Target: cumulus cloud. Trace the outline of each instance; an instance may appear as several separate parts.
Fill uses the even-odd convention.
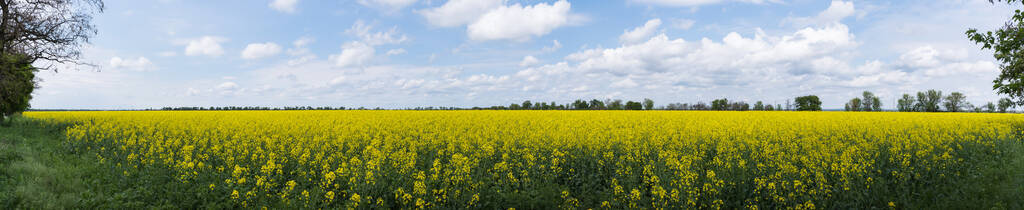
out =
[[[542,3],[529,6],[524,6],[517,4],[506,6],[501,6],[486,13],[467,27],[467,32],[470,39],[479,41],[494,40],[526,40],[532,37],[545,35],[557,28],[569,25],[580,21],[581,17],[570,13],[570,3],[564,0],[561,0],[552,4]]]
[[[338,67],[342,67],[361,66],[367,63],[374,57],[375,49],[371,46],[365,43],[356,41],[347,43],[342,47],[342,51],[340,54],[332,55],[328,58]]]
[[[637,27],[632,30],[627,30],[619,37],[620,43],[626,44],[630,44],[644,41],[656,32],[662,23],[660,19],[655,18],[647,21],[643,26]]]
[[[271,8],[278,11],[288,13],[292,13],[296,12],[296,7],[298,3],[298,0],[272,0],[267,6]]]
[[[275,43],[269,42],[264,43],[256,43],[248,44],[246,48],[241,52],[241,57],[244,59],[251,60],[264,58],[276,55],[281,52],[281,47]]]
[[[400,48],[398,49],[394,49],[388,50],[385,54],[389,56],[394,55],[398,55],[407,53],[408,52],[404,49]]]
[[[391,12],[398,11],[413,4],[418,0],[358,0],[357,2],[362,5],[373,8],[375,8]]]
[[[228,40],[225,38],[213,36],[204,36],[198,39],[188,40],[185,50],[185,55],[190,56],[209,56],[214,57],[222,55],[224,51],[220,44]]]
[[[117,69],[122,69],[138,71],[147,71],[153,69],[153,63],[148,59],[144,57],[139,57],[135,59],[124,59],[120,57],[114,56],[109,61],[109,67]]]
[[[532,66],[537,64],[540,62],[536,57],[527,55],[529,56],[525,56],[519,64],[519,66],[525,67],[526,66]]]
[[[726,2],[740,2],[760,4],[767,3],[778,3],[782,0],[633,0],[633,1],[644,4],[655,5],[659,6],[680,7],[692,7],[697,6],[714,4]]]
[[[293,42],[293,47],[288,49],[287,54],[292,57],[287,62],[288,65],[292,66],[307,62],[317,58],[317,56],[306,46],[316,41],[314,38],[308,37],[302,37]]]
[[[823,25],[837,23],[846,18],[852,16],[856,13],[853,2],[847,1],[841,1],[833,0],[828,8],[817,15],[813,17],[804,17],[788,18],[783,20],[796,26]]]
[[[542,48],[542,52],[552,52],[557,51],[557,50],[562,48],[562,44],[557,40],[552,40],[552,45],[550,46],[546,46]]]
[[[342,52],[339,54],[330,55],[329,58],[337,67],[342,67],[363,66],[369,63],[374,58],[376,50],[375,47],[380,45],[397,44],[404,42],[408,40],[407,35],[397,33],[397,27],[393,27],[387,31],[382,31],[372,32],[372,26],[366,24],[361,20],[357,20],[350,29],[345,32],[359,38],[359,41],[348,42],[342,46]],[[390,51],[385,53],[390,56],[394,53],[400,53],[400,51]]]
[[[696,21],[691,19],[674,19],[672,20],[672,24],[671,26],[675,28],[686,30],[690,29],[691,27],[695,25]]]
[[[404,42],[408,40],[408,37],[404,34],[400,34],[397,31],[397,27],[393,27],[387,31],[380,31],[374,32],[372,31],[373,27],[361,20],[357,20],[350,29],[347,29],[346,32],[359,38],[364,42],[371,45],[396,44]]]
[[[455,27],[465,25],[474,22],[481,16],[493,9],[502,6],[503,0],[450,0],[441,6],[433,8],[417,11],[421,15],[426,18],[431,25],[443,27]]]

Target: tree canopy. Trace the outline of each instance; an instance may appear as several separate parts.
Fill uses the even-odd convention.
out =
[[[969,39],[982,46],[981,49],[990,49],[994,51],[993,57],[1000,63],[1001,74],[993,81],[993,88],[1000,94],[1008,95],[1013,101],[1015,105],[1024,105],[1024,49],[1024,17],[1024,13],[1020,10],[1016,10],[1011,18],[1004,25],[1004,26],[993,31],[981,32],[973,28],[965,32]],[[1004,2],[1011,5],[1019,3],[1024,3],[1022,0],[990,0],[993,4],[997,1]]]

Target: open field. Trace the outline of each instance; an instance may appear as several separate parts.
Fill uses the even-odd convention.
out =
[[[532,209],[541,208],[799,208],[1021,208],[1024,192],[1024,116],[1009,114],[917,113],[598,111],[151,111],[143,112],[29,112],[18,126],[61,128],[54,153],[74,154],[95,162],[110,177],[80,179],[132,183],[140,195],[167,195],[163,198],[125,198],[178,207],[265,207],[502,208]],[[98,193],[124,193],[115,189],[101,189]],[[34,203],[23,201],[21,207],[33,208]]]

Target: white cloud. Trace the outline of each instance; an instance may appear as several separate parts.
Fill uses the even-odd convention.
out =
[[[375,50],[372,46],[362,42],[350,42],[345,44],[342,48],[342,52],[336,55],[332,55],[328,58],[333,62],[335,66],[340,67],[361,66],[368,63],[374,56]]]
[[[403,34],[399,34],[397,31],[397,27],[393,27],[388,31],[384,31],[372,32],[372,26],[366,24],[361,20],[357,20],[349,30],[348,28],[345,32],[354,35],[358,37],[364,42],[371,45],[396,44],[404,42],[408,40],[407,36]]]
[[[476,21],[479,17],[492,10],[501,6],[504,0],[450,0],[441,6],[433,8],[417,11],[420,14],[426,18],[431,25],[443,27],[455,27],[465,25]]]
[[[582,17],[570,13],[570,3],[564,0],[560,0],[552,4],[541,3],[525,7],[517,3],[509,6],[502,6],[487,12],[474,22],[468,25],[467,32],[470,39],[479,41],[494,40],[516,40],[523,41],[535,36],[541,36],[549,33],[557,28],[580,22]]]
[[[177,55],[178,54],[174,51],[163,51],[165,52],[161,52],[157,55],[164,57],[172,57]]]
[[[227,39],[219,37],[213,36],[205,36],[200,38],[188,41],[185,50],[185,55],[190,56],[197,56],[201,55],[214,57],[222,55],[224,51],[220,44],[227,41]]]
[[[639,3],[654,5],[674,7],[693,7],[697,6],[714,4],[731,1],[740,2],[760,4],[767,3],[778,3],[782,0],[632,0]]]
[[[109,61],[109,66],[116,69],[123,69],[139,71],[145,71],[153,69],[153,63],[148,59],[144,57],[139,57],[135,59],[124,59],[120,57],[114,56]]]
[[[695,26],[696,21],[691,19],[673,19],[672,22],[672,27],[680,29],[686,30],[690,29],[694,24]]]
[[[234,90],[238,89],[239,85],[234,82],[224,82],[216,86],[216,89],[221,90]]]
[[[631,44],[644,41],[656,32],[662,23],[660,19],[655,18],[647,21],[643,26],[637,27],[632,30],[628,30],[623,33],[619,38],[620,43],[627,44]]]
[[[552,45],[550,46],[544,46],[546,47],[542,48],[542,52],[553,52],[557,50],[562,48],[562,44],[557,40],[552,40]]]
[[[901,63],[905,66],[911,68],[929,68],[938,66],[949,61],[957,61],[965,59],[967,56],[967,51],[961,51],[945,50],[941,51],[936,49],[932,46],[926,45],[914,49],[902,54],[899,58]]]
[[[268,4],[268,7],[278,11],[288,13],[292,13],[296,12],[296,4],[297,6],[299,0],[274,0]]]
[[[380,9],[390,12],[398,11],[415,3],[418,0],[357,0],[358,3],[368,7]]]
[[[837,23],[846,18],[852,16],[856,13],[853,2],[847,1],[841,1],[833,0],[828,8],[814,17],[807,17],[787,18],[783,21],[794,24],[795,26],[824,25]]]
[[[389,56],[394,55],[398,55],[407,53],[408,52],[404,49],[400,48],[398,49],[394,49],[388,50],[385,54]]]
[[[529,56],[525,56],[519,64],[519,66],[523,67],[536,65],[537,64],[540,62],[536,57],[527,55]]]
[[[294,47],[287,49],[287,54],[292,57],[292,58],[287,61],[288,65],[292,66],[300,64],[316,59],[317,56],[308,48],[306,46],[316,41],[314,38],[308,37],[302,37],[292,42]]]
[[[251,60],[264,58],[276,55],[281,52],[281,47],[275,43],[269,42],[264,43],[258,43],[248,44],[246,48],[241,52],[241,57],[244,59]]]

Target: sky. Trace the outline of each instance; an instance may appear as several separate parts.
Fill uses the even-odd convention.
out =
[[[41,80],[31,102],[33,108],[112,109],[140,109],[170,106],[329,106],[398,108],[428,106],[462,107],[504,105],[525,101],[568,103],[576,99],[654,100],[657,106],[672,102],[708,102],[717,98],[782,105],[796,96],[819,95],[825,108],[842,108],[844,103],[868,90],[881,97],[884,108],[893,109],[900,95],[929,89],[964,93],[971,104],[980,105],[999,99],[991,87],[1000,70],[990,50],[982,50],[963,35],[968,28],[991,30],[1003,25],[1017,8],[984,0],[835,1],[818,0],[609,0],[605,1],[475,0],[346,0],[336,1],[288,0],[229,0],[215,1],[185,0],[106,0],[106,11],[93,17],[98,32],[83,50],[83,60],[100,66],[96,68],[69,66],[57,71],[42,71],[37,75]]]

